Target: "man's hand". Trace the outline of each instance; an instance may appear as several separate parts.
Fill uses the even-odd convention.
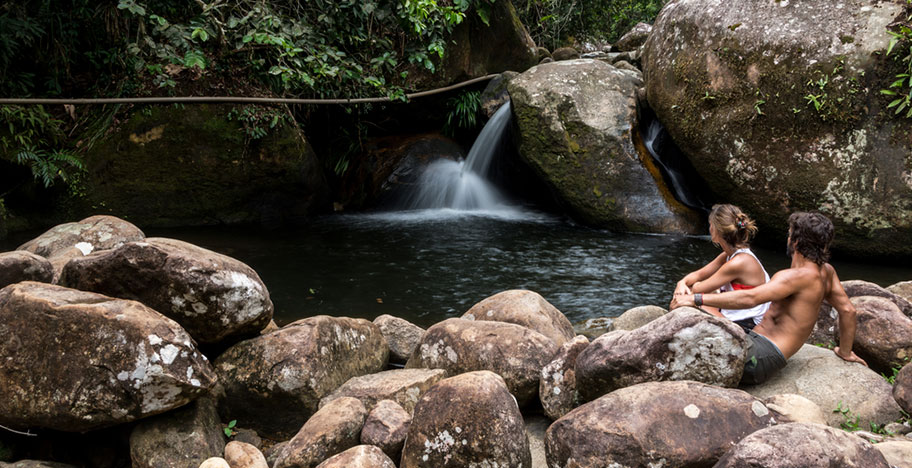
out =
[[[681,295],[675,295],[670,303],[669,310],[673,310],[677,308],[686,306],[695,307],[694,296],[691,294],[685,294]]]
[[[853,351],[849,351],[849,355],[843,355],[839,347],[837,345],[834,349],[835,354],[845,361],[852,362],[856,362],[861,364],[867,367],[867,363],[861,358],[856,355]]]

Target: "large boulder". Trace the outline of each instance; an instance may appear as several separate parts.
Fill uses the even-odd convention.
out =
[[[912,302],[893,292],[874,283],[861,280],[848,280],[841,283],[846,293],[849,297],[864,296],[875,296],[885,298],[889,300],[899,308],[902,313],[908,317],[912,317]]]
[[[666,309],[657,306],[647,305],[632,308],[626,311],[612,321],[608,331],[619,330],[634,330],[668,313]]]
[[[788,364],[768,381],[755,386],[744,387],[744,390],[759,398],[766,398],[785,393],[799,394],[817,404],[826,416],[828,425],[838,427],[848,419],[857,416],[860,427],[868,427],[872,421],[880,426],[896,420],[900,417],[900,409],[892,397],[892,388],[879,374],[860,364],[843,361],[830,350],[806,344],[788,360]],[[844,415],[836,411],[837,408],[846,409],[851,413]]]
[[[449,377],[470,371],[489,370],[500,375],[522,407],[537,396],[541,369],[547,364],[558,349],[552,340],[531,329],[510,323],[466,320],[458,318],[452,318],[436,324],[428,329],[406,366],[408,368],[421,368],[444,369]]]
[[[897,374],[894,380],[892,394],[895,400],[903,410],[908,414],[912,414],[912,364],[906,364]]]
[[[369,445],[358,445],[342,452],[329,458],[316,467],[319,468],[396,468],[396,465],[391,458],[382,452],[379,448]]]
[[[644,23],[637,23],[631,30],[626,33],[616,42],[614,46],[617,51],[633,51],[645,44],[653,28],[652,25]]]
[[[766,428],[749,435],[738,442],[713,468],[811,468],[854,467],[877,468],[890,468],[882,454],[871,444],[858,437],[844,431],[817,424],[799,423],[789,423]]]
[[[527,327],[540,333],[553,340],[558,347],[575,336],[573,328],[567,317],[539,294],[533,291],[523,290],[507,290],[486,298],[472,306],[461,318],[470,320],[507,322]]]
[[[856,319],[857,325],[853,350],[861,357],[874,369],[880,372],[888,372],[895,367],[903,367],[912,357],[912,320],[903,314],[895,304],[886,298],[874,296],[857,296],[850,299],[857,312]]]
[[[0,288],[23,281],[52,282],[54,275],[54,270],[51,264],[46,258],[27,251],[13,251],[9,252],[0,253]]]
[[[645,383],[621,389],[581,406],[554,422],[547,431],[546,444],[548,466],[588,468],[634,467],[659,466],[666,468],[709,467],[735,443],[747,435],[776,423],[778,416],[760,401],[739,390],[722,388],[689,381]]]
[[[215,361],[216,369],[225,391],[219,397],[219,411],[225,418],[236,419],[240,426],[252,428],[263,434],[278,437],[293,435],[318,408],[319,401],[352,377],[379,372],[387,366],[389,349],[378,328],[364,319],[359,319],[316,316],[294,322],[272,333],[238,343],[227,350]]]
[[[639,137],[636,119],[636,90],[643,84],[639,73],[618,69],[602,61],[583,59],[541,64],[512,79],[508,84],[519,133],[519,151],[521,156],[552,189],[573,215],[586,223],[625,231],[654,232],[696,233],[701,231],[702,218],[674,199],[648,154],[639,152],[635,144]]]
[[[390,350],[390,362],[395,363],[404,364],[413,352],[425,330],[418,326],[411,323],[404,319],[385,314],[383,314],[374,319],[373,323],[378,326],[382,334],[389,344]]]
[[[164,412],[185,405],[207,391],[216,381],[215,373],[206,358],[198,352],[191,338],[178,324],[138,302],[118,299],[43,283],[23,282],[0,289],[0,381],[0,424],[15,427],[41,427],[65,431],[85,431],[123,423]]]
[[[367,375],[353,377],[331,393],[320,400],[319,406],[321,407],[340,397],[351,397],[358,398],[370,411],[382,400],[391,400],[402,406],[408,413],[412,412],[421,394],[446,376],[446,372],[440,369],[410,368],[412,369],[395,369]]]
[[[691,161],[710,189],[750,213],[768,236],[785,238],[788,215],[795,211],[819,210],[831,218],[836,228],[835,248],[858,255],[912,256],[912,138],[907,121],[886,108],[892,97],[880,95],[902,71],[901,62],[884,56],[892,37],[887,26],[912,14],[905,2],[883,2],[879,0],[810,0],[786,2],[707,0],[678,0],[663,8],[645,45],[643,62],[648,102],[675,141]]]
[[[225,449],[225,438],[214,401],[210,398],[204,396],[181,408],[141,421],[130,434],[130,456],[133,468],[173,468],[196,467],[208,458],[221,456]]]
[[[476,466],[481,467],[531,467],[531,455],[520,410],[502,378],[488,370],[464,373],[441,381],[424,394],[416,407],[403,450],[400,468],[439,468]]]
[[[590,343],[589,339],[582,335],[578,336],[562,345],[551,362],[544,366],[540,374],[539,395],[544,412],[551,419],[557,419],[579,405],[579,396],[576,384],[575,370],[577,357]]]
[[[735,387],[740,382],[746,357],[747,339],[739,327],[726,319],[713,316],[693,308],[679,308],[633,331],[618,330],[605,334],[596,339],[579,354],[576,363],[577,388],[583,401],[589,401],[617,389],[644,382],[674,380],[692,380],[719,386]]]
[[[823,301],[818,310],[818,318],[811,333],[805,341],[807,344],[831,347],[837,343],[838,326],[837,322],[838,314],[836,310],[827,302]]]
[[[912,281],[902,281],[889,286],[885,289],[890,292],[912,303]]]
[[[65,286],[121,298],[137,300],[178,322],[200,343],[217,343],[228,338],[256,334],[272,320],[273,305],[265,285],[254,270],[238,260],[179,240],[163,238],[149,238],[141,242],[129,242],[116,249],[97,252],[86,256],[72,259],[64,268],[59,283]]]
[[[355,398],[344,397],[334,401],[322,408],[311,417],[294,437],[285,445],[275,461],[274,468],[314,468],[329,457],[355,446],[359,444],[360,432],[368,413],[363,404]]]
[[[874,445],[874,448],[878,450],[884,457],[886,461],[891,467],[900,468],[912,468],[912,440],[891,440]]]

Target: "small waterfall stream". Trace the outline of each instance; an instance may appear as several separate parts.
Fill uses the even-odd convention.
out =
[[[696,190],[687,182],[696,178],[687,174],[694,170],[684,166],[684,157],[671,141],[670,137],[661,122],[657,119],[652,119],[643,137],[643,142],[655,162],[661,169],[668,185],[675,197],[682,203],[691,208],[708,212],[707,204]]]

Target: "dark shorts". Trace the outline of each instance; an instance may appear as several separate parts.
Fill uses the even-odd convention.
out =
[[[737,325],[742,328],[742,329],[746,334],[750,332],[756,325],[753,318],[749,318],[745,319],[739,320],[732,322]]]
[[[776,345],[765,337],[751,330],[747,334],[749,345],[747,360],[741,381],[742,384],[753,385],[765,382],[786,365],[786,359]]]

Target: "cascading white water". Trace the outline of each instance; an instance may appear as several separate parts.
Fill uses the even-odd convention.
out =
[[[506,205],[506,200],[499,191],[486,177],[500,142],[510,121],[510,103],[508,102],[498,109],[482,130],[472,147],[466,160],[456,161],[443,159],[431,163],[419,178],[416,191],[406,200],[405,207],[409,210],[446,209],[462,211],[498,211],[515,209]]]

